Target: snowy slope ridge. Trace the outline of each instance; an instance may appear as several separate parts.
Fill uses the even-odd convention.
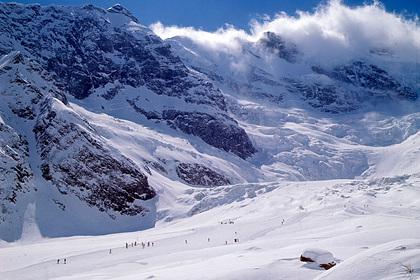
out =
[[[37,274],[42,279],[201,279],[205,274],[208,279],[352,279],[354,268],[360,268],[359,279],[414,279],[419,276],[419,199],[420,157],[419,62],[406,57],[420,51],[418,24],[388,13],[376,4],[353,8],[346,7],[337,0],[313,12],[292,17],[280,15],[274,20],[256,25],[251,33],[230,29],[209,33],[203,31],[158,25],[147,28],[124,7],[116,5],[106,10],[92,6],[73,7],[26,5],[0,2],[0,223],[0,254],[0,279],[30,279]],[[372,14],[386,18],[385,27],[396,32],[400,45],[383,34],[373,42],[353,30]],[[298,258],[307,247],[332,251],[338,266],[327,272],[300,262]],[[154,248],[125,248],[125,242],[153,241]],[[56,259],[68,257],[67,265],[56,265]],[[336,49],[333,53],[321,49],[330,44]],[[330,18],[337,12],[346,17]],[[363,25],[367,35],[371,30]]]

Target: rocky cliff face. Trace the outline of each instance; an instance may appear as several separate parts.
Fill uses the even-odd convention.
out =
[[[176,171],[179,177],[184,181],[189,184],[197,186],[209,186],[207,187],[216,186],[229,185],[230,183],[229,179],[204,165],[198,164],[193,164],[181,163],[176,167]]]
[[[299,55],[299,51],[296,45],[283,39],[282,37],[273,32],[265,32],[262,38],[256,43],[264,48],[278,56],[281,59],[283,59],[290,63],[295,63],[298,59]]]
[[[137,165],[129,159],[110,149],[97,135],[88,122],[75,113],[67,101],[65,93],[53,84],[49,76],[35,60],[25,57],[19,52],[12,52],[2,58],[0,77],[1,81],[0,96],[2,100],[0,111],[3,117],[8,120],[9,124],[0,119],[0,139],[1,175],[0,195],[2,211],[0,220],[1,238],[7,240],[18,238],[24,222],[26,203],[47,199],[54,200],[57,212],[63,211],[67,208],[66,196],[76,197],[79,202],[108,215],[110,219],[115,219],[116,215],[137,216],[144,216],[151,211],[138,202],[152,199],[157,194],[148,183],[147,178]],[[56,189],[63,196],[57,199],[45,197],[40,198],[49,187]],[[40,189],[43,194],[37,194]]]
[[[149,186],[147,178],[133,162],[123,156],[114,153],[95,135],[95,131],[90,128],[89,123],[81,119],[73,112],[58,101],[46,99],[41,105],[40,114],[33,130],[37,141],[40,154],[42,176],[47,181],[51,181],[62,194],[72,193],[92,207],[96,207],[100,212],[115,212],[125,215],[133,215],[145,214],[146,209],[133,203],[137,200],[147,200],[153,198],[157,193]]]
[[[189,70],[178,57],[172,52],[170,47],[147,28],[138,23],[137,19],[121,6],[117,5],[107,10],[100,9],[90,5],[81,8],[28,6],[13,4],[2,4],[0,8],[0,27],[4,32],[4,38],[0,43],[0,50],[5,53],[19,48],[23,54],[39,61],[43,68],[50,73],[55,86],[77,99],[84,99],[90,96],[108,100],[111,107],[113,99],[127,88],[144,88],[152,92],[155,97],[179,115],[187,116],[183,121],[194,127],[199,121],[203,130],[212,131],[223,141],[225,137],[225,122],[230,121],[226,116],[226,102],[221,92],[203,76]],[[243,158],[249,157],[255,150],[244,130],[235,123],[229,124],[234,129],[227,135],[226,143],[233,136],[239,140],[236,144],[243,146],[234,150],[216,143],[202,133],[194,133],[190,130],[186,130],[177,122],[167,118],[168,114],[163,113],[161,109],[150,110],[139,98],[138,91],[126,97],[127,105],[131,104],[136,111],[144,116],[165,122],[167,120],[175,127],[186,133],[196,135],[211,145],[234,153]],[[171,106],[170,98],[183,100],[185,111]],[[218,114],[218,126],[202,120],[205,116]]]
[[[33,185],[31,185],[31,182],[33,175],[31,168],[28,163],[29,152],[28,151],[28,144],[25,138],[16,132],[13,128],[6,124],[0,118],[0,210],[0,231],[3,233],[1,238],[6,238],[14,234],[13,231],[8,229],[18,222],[14,218],[16,214],[20,214],[20,200],[30,193],[34,191]]]
[[[375,93],[386,93],[392,95],[396,95],[397,97],[413,101],[418,98],[418,94],[412,87],[404,86],[397,80],[390,75],[384,70],[375,65],[360,61],[355,61],[350,64],[339,66],[329,71],[313,65],[312,70],[317,73],[325,75],[335,80],[343,82],[361,88],[366,89]]]

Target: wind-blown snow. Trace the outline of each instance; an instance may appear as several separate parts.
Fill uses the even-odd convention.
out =
[[[420,46],[420,32],[418,19],[407,19],[400,15],[389,12],[378,2],[355,7],[349,7],[337,0],[331,0],[325,4],[321,5],[313,12],[296,11],[296,15],[289,15],[284,12],[280,12],[272,18],[266,18],[262,21],[256,20],[250,21],[250,31],[239,29],[229,25],[221,28],[214,32],[210,32],[190,27],[166,26],[159,22],[151,25],[151,29],[163,39],[179,36],[187,37],[203,47],[219,52],[239,53],[240,43],[244,41],[256,42],[261,38],[264,32],[271,31],[297,44],[308,57],[315,57],[320,61],[328,57],[329,61],[336,59],[344,60],[354,56],[365,55],[373,50],[392,52],[395,56],[404,61],[411,61],[415,57],[419,56],[418,50]]]

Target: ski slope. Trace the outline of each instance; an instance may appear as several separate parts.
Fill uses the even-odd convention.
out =
[[[354,279],[357,270],[357,279],[417,279],[420,275],[420,219],[418,215],[420,206],[420,178],[413,176],[402,176],[390,178],[363,180],[340,180],[309,182],[287,182],[251,184],[215,188],[207,192],[201,200],[196,202],[197,211],[211,209],[187,218],[167,222],[161,221],[153,229],[137,232],[107,235],[45,239],[34,242],[1,243],[0,252],[0,279],[40,279],[315,279]],[[299,256],[307,248],[321,248],[333,253],[339,265],[327,272],[299,261]],[[143,248],[139,245],[131,248],[132,242],[153,242],[155,246]],[[414,272],[408,273],[405,267],[412,267]],[[124,248],[126,241],[130,244],[129,249]],[[67,258],[67,264],[62,264],[63,258]],[[234,238],[239,238],[239,243],[234,243]],[[191,197],[197,193],[190,191]],[[62,263],[56,263],[59,257]]]

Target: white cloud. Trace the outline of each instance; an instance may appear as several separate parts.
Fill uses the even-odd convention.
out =
[[[151,25],[150,27],[154,32],[163,39],[171,38],[177,36],[188,37],[196,43],[210,49],[227,50],[231,49],[236,50],[240,48],[240,40],[251,40],[252,36],[248,33],[240,29],[236,29],[232,26],[228,26],[221,28],[214,32],[209,32],[193,28],[193,27],[164,26],[162,23],[158,22]]]
[[[187,37],[204,48],[232,53],[237,53],[241,46],[241,42],[245,41],[254,42],[260,39],[263,33],[267,31],[272,31],[295,43],[306,56],[314,58],[330,57],[330,58],[365,54],[373,48],[391,50],[400,60],[407,60],[420,59],[420,32],[418,19],[409,20],[397,14],[387,12],[379,2],[356,7],[348,7],[338,0],[332,0],[327,4],[320,6],[313,13],[298,11],[295,16],[281,12],[272,18],[266,18],[261,21],[254,20],[250,23],[251,27],[249,31],[235,28],[231,26],[225,26],[214,32],[209,32],[189,27],[165,26],[160,23],[156,23],[150,26],[157,35],[164,39],[176,36],[182,36]]]

